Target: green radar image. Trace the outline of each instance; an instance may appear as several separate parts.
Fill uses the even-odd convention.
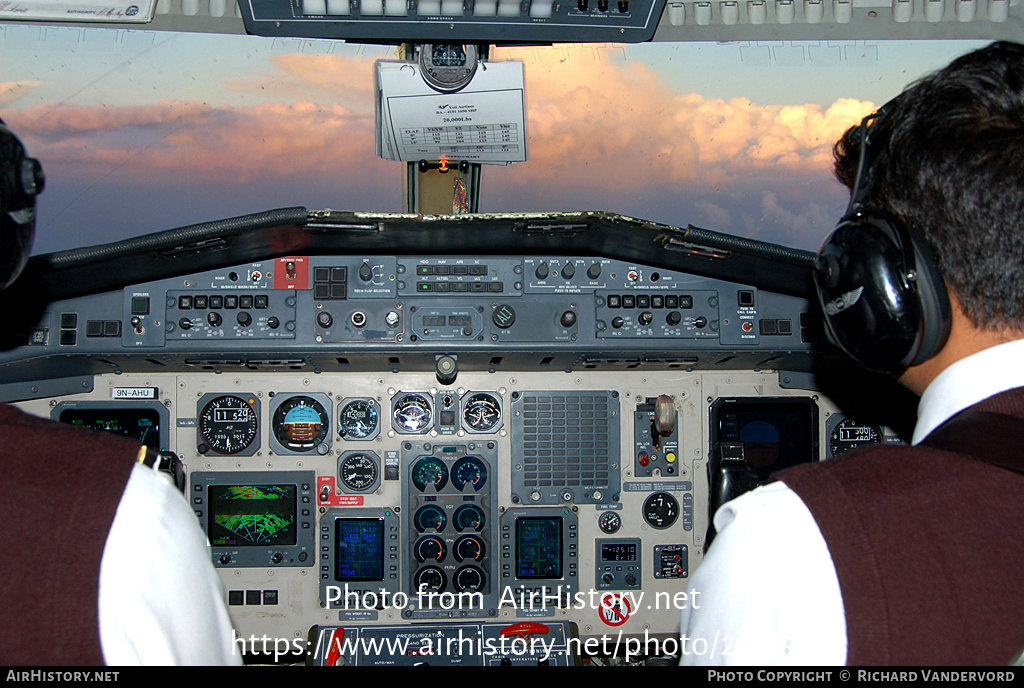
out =
[[[264,486],[245,485],[241,486],[210,486],[211,507],[210,540],[214,546],[235,545],[239,546],[256,545],[286,545],[295,543],[295,515],[296,489],[294,485],[276,485]]]

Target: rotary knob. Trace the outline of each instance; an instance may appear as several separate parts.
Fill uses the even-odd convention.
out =
[[[506,304],[501,304],[492,312],[492,322],[498,327],[504,329],[510,328],[514,324],[516,317],[515,310],[510,306]]]

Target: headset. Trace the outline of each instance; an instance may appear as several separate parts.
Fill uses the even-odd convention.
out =
[[[829,340],[867,369],[887,373],[899,373],[932,357],[942,348],[948,338],[951,322],[951,308],[946,288],[931,247],[917,229],[886,211],[870,207],[869,198],[873,183],[872,168],[880,148],[877,134],[879,125],[896,104],[895,99],[864,119],[850,137],[859,143],[859,152],[850,202],[840,222],[819,249],[815,263],[814,278]]]
[[[38,160],[28,157],[25,147],[15,134],[0,121],[0,290],[4,289],[16,279],[28,260],[34,236],[35,218],[35,198],[45,187],[45,176]]]

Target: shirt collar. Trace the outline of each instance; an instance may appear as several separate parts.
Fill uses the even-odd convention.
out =
[[[1018,387],[1024,387],[1024,338],[995,346],[961,359],[949,366],[938,375],[926,389],[920,400],[917,421],[911,443],[917,444],[925,439],[931,432],[957,413],[996,394]]]

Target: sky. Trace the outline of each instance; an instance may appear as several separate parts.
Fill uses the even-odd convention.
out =
[[[48,188],[40,198],[36,253],[92,244],[284,206],[401,212],[404,165],[375,157],[373,67],[376,59],[395,59],[394,48],[307,40],[48,27],[0,25],[0,115],[46,168]],[[493,49],[491,60],[523,60],[526,84],[528,162],[484,168],[480,207],[481,212],[603,210],[680,226],[689,224],[813,251],[843,213],[847,195],[830,174],[831,146],[843,130],[899,92],[904,85],[974,46],[959,42],[840,43],[578,45]]]

